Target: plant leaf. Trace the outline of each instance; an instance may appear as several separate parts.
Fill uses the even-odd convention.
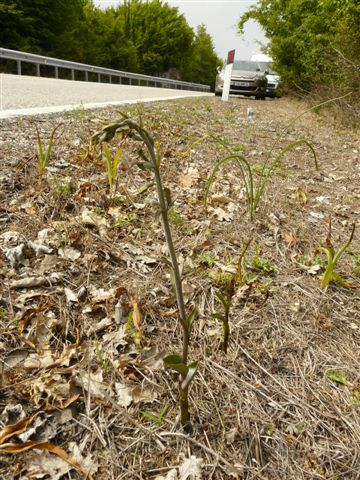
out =
[[[193,362],[187,366],[188,370],[186,377],[181,384],[181,388],[183,389],[187,388],[193,379],[195,375],[198,368],[198,361],[194,361],[196,362]]]
[[[343,372],[339,370],[333,369],[329,369],[327,370],[326,370],[325,374],[328,379],[337,383],[345,385],[347,383],[346,374]]]
[[[181,374],[183,376],[187,376],[189,370],[188,366],[183,363],[182,359],[179,355],[175,354],[165,357],[163,360],[165,367],[165,368],[174,370]]]
[[[198,316],[198,311],[197,307],[194,307],[194,308],[189,315],[187,319],[188,324],[191,329],[191,327],[194,321]]]

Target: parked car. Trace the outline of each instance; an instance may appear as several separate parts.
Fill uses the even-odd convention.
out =
[[[253,96],[257,99],[265,99],[267,92],[267,86],[268,80],[265,72],[261,70],[261,67],[258,62],[246,60],[238,60],[233,63],[233,66],[230,87],[230,95],[236,95]],[[215,87],[215,95],[222,95],[224,82],[225,68],[219,72],[216,78]]]
[[[279,96],[279,91],[280,75],[272,69],[272,58],[264,54],[254,54],[250,59],[258,63],[262,71],[266,74],[268,82],[266,96],[272,98]]]

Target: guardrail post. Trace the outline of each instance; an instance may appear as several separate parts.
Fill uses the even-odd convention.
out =
[[[97,80],[100,84],[101,82],[101,75],[99,72],[97,76],[98,80]]]
[[[85,71],[85,81],[88,82],[88,71]]]
[[[21,73],[21,62],[19,59],[17,62],[17,74],[20,75],[21,75],[22,71]]]
[[[40,77],[40,64],[37,63],[36,66],[36,76]]]
[[[111,85],[112,81],[112,77],[113,76],[109,75],[109,82]]]
[[[55,78],[58,79],[59,77],[58,71],[58,67],[57,66],[53,67],[55,68]]]
[[[74,69],[71,69],[71,80],[75,80],[75,73]]]

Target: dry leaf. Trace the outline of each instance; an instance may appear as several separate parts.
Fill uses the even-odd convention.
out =
[[[81,253],[80,251],[75,249],[75,248],[70,247],[66,247],[64,248],[60,248],[58,249],[58,253],[60,257],[67,260],[74,261],[80,258],[81,257]]]
[[[125,386],[124,384],[120,383],[115,383],[115,389],[117,396],[117,402],[120,406],[124,407],[128,407],[131,403],[133,399],[131,392],[131,388]]]
[[[142,327],[141,322],[141,313],[135,298],[134,296],[130,296],[130,300],[133,308],[133,314],[132,318],[134,326],[138,334],[142,337],[143,335]]]

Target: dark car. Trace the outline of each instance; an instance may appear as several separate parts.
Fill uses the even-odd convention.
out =
[[[230,95],[236,95],[253,96],[257,99],[265,99],[267,91],[267,84],[268,82],[266,72],[262,71],[261,67],[258,62],[238,60],[234,62],[232,72],[230,86]],[[215,95],[222,95],[224,80],[225,68],[218,73],[216,78],[215,89]]]

